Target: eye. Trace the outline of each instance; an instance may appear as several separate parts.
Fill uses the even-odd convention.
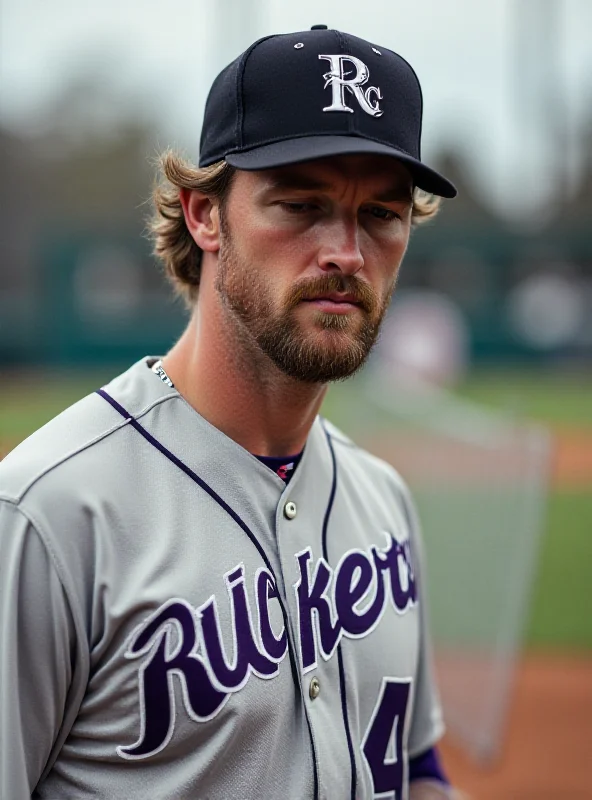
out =
[[[365,209],[365,213],[369,214],[376,219],[382,221],[387,222],[392,221],[396,219],[401,219],[400,215],[394,211],[381,206],[372,206]]]
[[[296,215],[309,213],[316,210],[319,207],[312,203],[308,202],[290,202],[284,201],[279,204],[288,212]]]

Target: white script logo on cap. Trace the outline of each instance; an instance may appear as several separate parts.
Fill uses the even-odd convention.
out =
[[[374,117],[380,117],[383,113],[379,106],[379,101],[383,98],[379,87],[370,86],[364,92],[361,87],[369,80],[369,68],[359,59],[350,55],[319,55],[318,58],[328,60],[331,65],[331,71],[324,74],[325,84],[324,89],[331,84],[332,92],[332,104],[326,107],[322,111],[339,111],[352,113],[355,111],[345,103],[345,88],[349,89],[356,99],[363,111]],[[348,78],[352,70],[345,70],[345,62],[349,62],[356,68],[356,73],[353,78]]]

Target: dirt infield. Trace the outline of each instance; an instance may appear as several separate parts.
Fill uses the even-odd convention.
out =
[[[590,750],[592,743],[592,656],[570,657],[562,655],[531,655],[525,658],[518,671],[504,750],[500,762],[487,768],[475,766],[451,741],[445,739],[442,749],[446,767],[453,783],[468,793],[470,800],[590,800],[592,796],[592,771],[590,767]]]
[[[514,447],[511,440],[506,441],[499,449],[488,452],[485,446],[477,446],[469,440],[455,439],[444,436],[439,439],[432,431],[398,431],[395,436],[373,436],[361,442],[367,449],[395,465],[412,484],[414,478],[424,484],[476,486],[483,485],[484,480],[502,485],[512,484],[524,477],[524,469],[530,464],[529,475],[532,475],[533,459],[526,457],[525,440],[517,436]],[[552,430],[549,472],[550,485],[555,489],[580,491],[592,488],[592,430],[587,428],[569,428]]]
[[[552,482],[554,487],[572,489],[592,489],[592,429],[580,428],[582,429],[562,429],[554,431],[554,453],[552,469]]]

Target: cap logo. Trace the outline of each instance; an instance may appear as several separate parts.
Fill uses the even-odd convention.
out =
[[[336,111],[354,113],[354,109],[347,105],[345,101],[346,88],[353,95],[364,112],[374,117],[380,117],[383,113],[379,106],[379,101],[383,99],[380,88],[371,85],[364,91],[361,87],[365,85],[369,78],[369,68],[359,59],[350,55],[331,55],[319,54],[318,58],[330,61],[331,70],[323,75],[326,89],[330,84],[332,91],[332,104],[322,109],[326,112]],[[346,69],[346,61],[355,67],[355,74],[351,77],[353,71]]]

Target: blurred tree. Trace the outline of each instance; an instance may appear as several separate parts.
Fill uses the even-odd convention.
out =
[[[145,120],[132,116],[131,107],[105,87],[100,76],[85,75],[79,78],[67,88],[39,125],[41,134],[33,144],[44,156],[45,166],[42,192],[51,202],[46,204],[42,223],[51,225],[57,223],[86,228],[126,230],[132,233],[140,230],[144,211],[141,205],[149,195],[152,176],[150,160],[154,150],[154,129]]]
[[[0,215],[0,297],[4,296],[25,293],[32,290],[33,268],[34,233],[41,205],[40,190],[40,175],[42,168],[35,150],[15,135],[0,129],[0,207],[3,211]]]
[[[584,226],[588,235],[590,220],[592,216],[592,118],[582,138],[582,143],[584,155],[584,166],[577,189],[573,195],[560,209],[557,219],[559,223],[567,227],[578,226]]]
[[[462,225],[481,226],[488,228],[499,225],[500,221],[493,208],[484,202],[481,194],[473,181],[466,161],[460,152],[451,149],[441,150],[436,157],[434,167],[445,175],[454,183],[458,190],[458,194],[454,201],[444,203],[442,211],[439,217],[439,224],[448,225]]]

